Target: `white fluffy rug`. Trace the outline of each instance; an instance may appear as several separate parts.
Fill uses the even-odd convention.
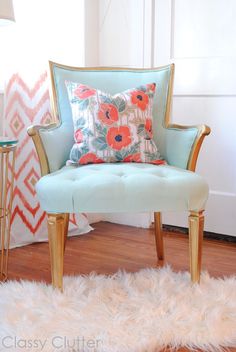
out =
[[[236,346],[236,276],[223,279],[213,279],[206,273],[202,274],[201,285],[191,286],[188,273],[173,273],[170,267],[160,269],[146,269],[134,274],[120,272],[110,277],[93,274],[89,276],[67,277],[64,280],[65,289],[63,294],[42,283],[23,282],[10,282],[0,285],[0,351],[40,351],[47,352],[51,351],[82,352],[156,352],[167,346],[174,347],[186,346],[190,348],[201,348],[205,351],[217,351],[223,346]]]

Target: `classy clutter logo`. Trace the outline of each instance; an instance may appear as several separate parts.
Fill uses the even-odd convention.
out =
[[[93,352],[97,351],[102,345],[102,340],[98,339],[88,338],[83,337],[85,336],[79,336],[75,338],[70,339],[65,336],[55,336],[50,339],[26,339],[16,336],[12,336],[8,335],[1,338],[0,345],[0,351],[20,351],[22,348],[22,351],[28,350],[33,351],[33,350],[46,352],[49,348],[59,352],[65,351],[70,352],[85,352],[83,351]]]

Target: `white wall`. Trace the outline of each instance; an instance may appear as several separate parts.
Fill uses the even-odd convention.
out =
[[[0,27],[0,47],[1,51],[0,60],[0,97],[4,88],[5,80],[14,72],[19,72],[23,79],[29,85],[34,83],[48,66],[48,60],[50,60],[76,66],[84,66],[85,62],[85,14],[84,0],[36,0],[32,1],[26,0],[14,0],[14,7],[16,23],[5,27]],[[0,132],[3,124],[2,105],[2,96],[0,99]],[[86,3],[91,1],[96,2],[96,0],[86,0]]]
[[[100,41],[99,34],[99,0],[85,0],[84,7],[85,20],[84,39],[85,61],[85,66],[90,67],[95,67],[99,65],[99,45]]]
[[[4,102],[3,103],[4,98],[3,93],[0,92],[0,135],[4,134],[3,133],[2,127],[3,116]]]
[[[129,66],[136,67],[145,66],[150,64],[150,57],[149,52],[150,48],[149,44],[144,38],[149,35],[151,37],[151,29],[147,20],[150,21],[151,13],[151,0],[142,1],[144,0],[99,0],[99,26],[98,30],[99,34],[99,64],[103,66]]]

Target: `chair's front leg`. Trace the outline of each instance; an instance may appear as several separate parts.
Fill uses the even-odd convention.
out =
[[[190,267],[191,279],[193,283],[199,283],[200,281],[201,266],[202,252],[202,245],[204,225],[204,218],[203,211],[199,211],[201,212],[190,212],[189,219],[189,241],[190,263]]]
[[[154,212],[154,229],[155,233],[156,249],[158,260],[160,261],[164,260],[164,250],[163,237],[162,224],[161,213],[159,212]]]
[[[66,243],[68,234],[69,222],[69,218],[70,214],[69,213],[65,213],[67,214],[64,214],[64,251],[65,249]]]
[[[65,218],[67,214],[61,214],[55,213],[57,214],[50,213],[48,216],[48,228],[49,246],[50,250],[51,268],[52,283],[54,287],[60,289],[62,292],[63,288],[63,277],[64,255],[65,233]]]

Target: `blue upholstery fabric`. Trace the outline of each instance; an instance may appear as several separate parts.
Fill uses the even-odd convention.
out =
[[[49,162],[50,170],[52,172],[61,168],[69,157],[70,150],[73,144],[73,126],[70,106],[64,81],[69,80],[86,84],[109,93],[114,94],[127,89],[151,82],[155,82],[157,86],[153,110],[153,120],[154,139],[162,156],[167,160],[168,164],[186,169],[191,149],[198,132],[197,128],[193,128],[189,130],[168,129],[164,128],[164,119],[166,111],[167,96],[169,85],[170,71],[170,67],[156,69],[133,71],[130,69],[119,71],[106,69],[97,71],[91,70],[77,70],[61,68],[60,66],[54,65],[54,73],[55,86],[58,98],[59,118],[62,121],[60,126],[49,131],[41,130],[40,133]]]
[[[44,210],[48,212],[76,213],[77,212],[127,212],[170,211],[187,210],[198,211],[204,209],[208,194],[208,187],[203,178],[192,172],[169,166],[158,166],[150,164],[130,163],[113,163],[111,164],[98,164],[79,166],[80,167],[69,166],[65,167],[58,171],[45,176],[40,179],[36,186],[38,197],[41,205]]]
[[[164,140],[162,140],[163,146],[164,151],[165,150],[166,160],[167,160],[169,165],[171,165],[182,168],[186,169],[188,161],[189,156],[195,139],[197,137],[198,131],[196,128],[193,128],[186,130],[174,128],[169,128],[164,130]]]

